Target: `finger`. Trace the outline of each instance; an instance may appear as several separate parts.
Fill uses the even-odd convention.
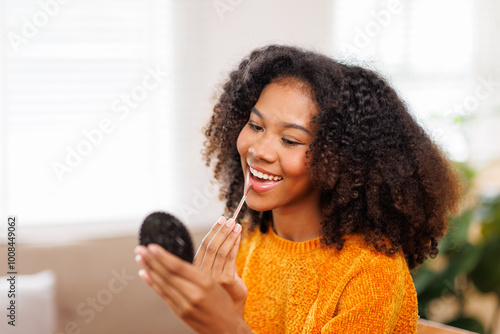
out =
[[[154,273],[157,277],[156,282],[161,283],[164,285],[169,285],[178,290],[180,294],[187,295],[186,291],[190,291],[190,289],[193,289],[194,285],[185,279],[175,275],[175,274],[168,270],[162,261],[156,257],[154,255],[148,248],[143,249],[145,250],[140,250],[136,258],[137,263],[150,274],[151,277]],[[186,262],[176,257],[172,255],[172,258],[181,262]],[[158,246],[162,252],[169,253],[162,248]]]
[[[242,236],[241,231],[241,224],[240,226],[240,231],[236,233],[238,236],[235,243],[232,248],[227,258],[228,259],[225,263],[222,275],[228,277],[233,278],[237,272],[236,263],[236,258],[238,253],[241,240]]]
[[[200,269],[168,252],[158,245],[152,244],[147,247],[157,261],[149,261],[153,268],[159,262],[161,270],[165,270],[161,276],[159,271],[149,271],[153,281],[156,281],[161,289],[174,304],[181,310],[182,314],[188,313],[192,311],[194,307],[204,300],[209,292],[213,291],[218,285],[216,281],[209,275],[202,275]]]
[[[178,301],[177,303],[172,300],[165,292],[161,286],[151,277],[152,274],[146,270],[142,269],[139,271],[139,275],[144,282],[153,289],[154,292],[163,300],[164,300],[174,313],[179,314],[182,308],[178,306],[179,301],[181,300],[180,296],[176,298]]]
[[[150,273],[145,269],[140,269],[138,275],[139,273],[140,278],[150,287],[163,299],[165,299],[167,298],[163,291],[162,290],[158,288],[157,284],[152,281]],[[169,299],[169,306],[171,302]]]
[[[212,273],[215,273],[217,275],[222,275],[225,267],[229,263],[235,263],[235,261],[238,250],[234,251],[234,247],[241,234],[241,224],[236,224],[231,232],[224,242],[220,247],[216,255],[214,263],[212,269]]]
[[[220,229],[224,226],[226,222],[226,218],[222,215],[214,225],[210,231],[204,238],[202,241],[197,253],[194,259],[193,263],[196,267],[200,267],[202,265],[206,250],[208,245],[212,239]]]
[[[154,283],[152,281],[150,275],[146,269],[140,269],[138,273],[139,276],[146,284],[152,288]],[[160,296],[162,298],[166,297],[162,294],[164,293],[160,291],[159,293],[157,292]]]
[[[141,278],[160,296],[180,319],[185,321],[187,325],[196,330],[197,334],[202,329],[206,328],[206,323],[196,318],[197,313],[195,305],[190,305],[182,299],[172,298],[167,294],[165,292],[160,285],[156,284],[152,278],[147,276],[151,275],[147,271],[141,275],[140,273]]]
[[[149,276],[152,283],[156,285],[156,290],[160,291],[174,304],[178,310],[185,310],[191,302],[192,303],[194,298],[198,297],[200,293],[200,289],[197,285],[171,271],[165,266],[164,259],[160,259],[151,252],[149,252],[143,256],[140,262],[144,264],[144,268]],[[170,255],[169,261],[179,261],[181,266],[187,265],[192,267],[192,265],[169,253],[159,246],[157,245],[153,245],[159,248],[156,251]],[[199,271],[197,270],[196,276],[199,276]],[[148,252],[150,247],[148,246]]]
[[[206,249],[204,258],[201,267],[202,271],[207,272],[211,272],[215,259],[220,248],[223,243],[233,230],[235,223],[233,219],[228,219],[224,225],[215,235],[209,243]]]
[[[200,275],[200,270],[191,264],[170,253],[160,246],[156,244],[150,244],[148,247],[148,259],[153,269],[170,280],[174,285],[178,282],[183,282],[183,284],[188,284],[187,289],[204,284],[204,275]],[[186,289],[183,285],[181,288]]]

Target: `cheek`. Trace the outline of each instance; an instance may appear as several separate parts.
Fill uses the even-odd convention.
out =
[[[283,163],[284,168],[286,165],[286,169],[285,171],[288,176],[291,177],[309,178],[307,166],[308,162],[305,155],[305,149],[304,151],[296,154],[290,155],[286,158],[286,163]]]
[[[241,157],[242,156],[248,151],[248,137],[246,129],[246,125],[241,131],[237,139],[237,149]]]

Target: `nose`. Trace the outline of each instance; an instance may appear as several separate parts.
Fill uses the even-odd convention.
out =
[[[257,160],[263,160],[267,162],[272,163],[277,160],[277,154],[272,142],[272,139],[267,136],[263,136],[263,137],[256,141],[249,147],[248,152]]]

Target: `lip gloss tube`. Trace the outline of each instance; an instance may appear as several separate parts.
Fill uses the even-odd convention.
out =
[[[250,183],[249,185],[250,174],[249,170],[247,170],[245,182],[245,191],[241,200],[240,201],[238,206],[232,218],[235,221],[240,211],[243,204],[244,203],[251,188]]]

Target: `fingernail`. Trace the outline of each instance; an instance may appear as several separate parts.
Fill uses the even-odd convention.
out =
[[[139,254],[144,256],[146,252],[144,248],[145,247],[137,246],[135,250],[136,254]]]
[[[147,275],[144,269],[140,269],[138,272],[138,275],[141,277],[147,277]]]
[[[240,224],[236,224],[233,230],[233,232],[238,233],[241,231],[242,227]]]
[[[225,217],[223,216],[221,216],[217,222],[218,224],[223,225],[224,223]]]
[[[135,257],[135,261],[138,262],[140,262],[142,258],[143,257],[139,254],[138,253]]]
[[[234,223],[234,221],[232,218],[230,219],[226,222],[226,226],[228,227],[232,227]]]
[[[157,254],[158,250],[157,251],[157,246],[153,244],[149,244],[147,247],[150,252],[151,250],[151,253],[156,254]]]
[[[145,251],[144,246],[140,246],[140,245],[136,247],[135,250],[135,254],[138,254],[145,255]]]

